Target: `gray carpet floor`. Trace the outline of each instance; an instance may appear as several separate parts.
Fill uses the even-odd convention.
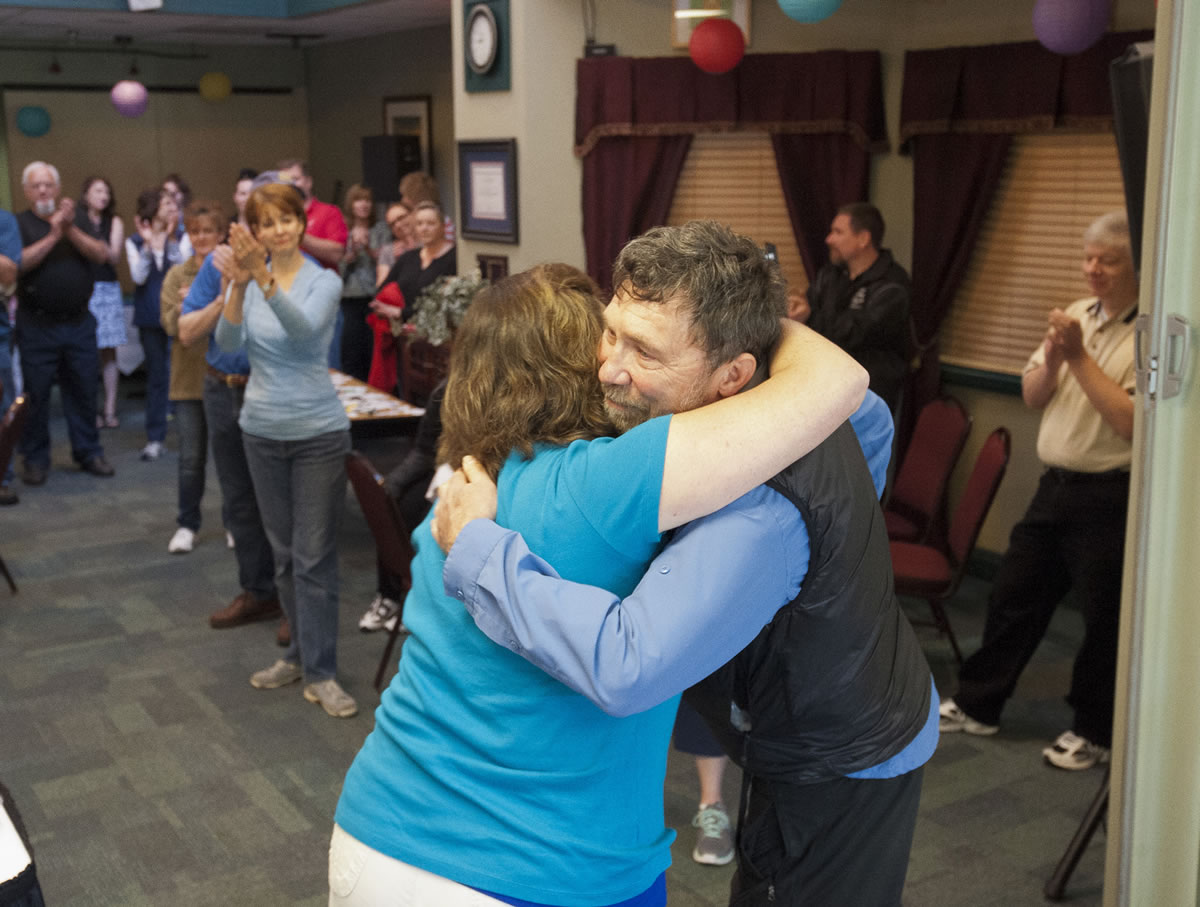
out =
[[[96,479],[71,466],[62,417],[53,419],[54,463],[47,485],[29,489],[17,481],[21,504],[0,510],[0,551],[21,588],[16,596],[0,583],[0,779],[11,789],[32,837],[41,884],[50,907],[94,905],[320,905],[326,902],[326,854],[334,807],[346,769],[371,727],[376,696],[370,685],[385,639],[358,632],[356,622],[374,594],[374,548],[357,504],[348,492],[340,542],[341,594],[340,678],[363,710],[352,720],[335,720],[302,699],[299,684],[271,692],[251,689],[247,677],[278,657],[270,622],[214,632],[206,616],[237,593],[233,554],[225,546],[220,520],[220,493],[211,470],[198,546],[189,556],[169,555],[165,547],[174,529],[176,457],[172,435],[166,457],[141,463],[140,400],[124,399],[121,428],[102,433],[116,478]],[[994,738],[947,736],[927,770],[904,904],[913,906],[1043,904],[1041,890],[1101,782],[1099,770],[1071,774],[1043,766],[1039,750],[1070,723],[1063,695],[1081,628],[1077,612],[1061,609]],[[690,858],[697,787],[691,759],[672,753],[665,791],[666,821],[679,831],[667,880],[673,907],[724,905],[732,869],[696,865]],[[1104,832],[1088,848],[1067,892],[1069,904],[1101,904]],[[970,578],[950,612],[967,652],[977,646],[987,583]],[[921,633],[940,689],[953,692],[954,665],[947,645],[926,629]],[[357,444],[381,465],[396,459],[398,442],[377,438]],[[735,769],[726,777],[726,802],[736,804],[739,780]],[[910,603],[914,617],[924,617],[921,603]]]

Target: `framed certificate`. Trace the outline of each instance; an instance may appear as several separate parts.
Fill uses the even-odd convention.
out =
[[[460,233],[465,238],[515,244],[519,241],[517,162],[515,139],[479,141],[458,141],[459,175],[459,195],[461,207]]]

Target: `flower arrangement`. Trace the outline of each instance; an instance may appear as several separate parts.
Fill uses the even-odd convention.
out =
[[[460,276],[443,276],[418,293],[416,309],[409,323],[414,336],[424,340],[434,346],[441,346],[450,340],[478,291],[489,285],[489,280],[483,279],[480,270],[476,269],[469,274]]]

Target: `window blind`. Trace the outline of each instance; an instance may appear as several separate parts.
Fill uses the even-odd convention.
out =
[[[809,285],[785,204],[770,136],[762,132],[700,133],[694,137],[682,171],[667,221],[668,225],[681,225],[691,220],[704,219],[716,220],[764,245],[769,242],[776,246],[781,270],[791,290],[802,293]]]
[[[987,371],[1018,375],[1045,333],[1048,313],[1088,294],[1082,275],[1082,234],[1094,219],[1107,211],[1124,208],[1124,192],[1114,136],[1110,133],[1047,133],[1014,137],[1006,168],[958,295],[940,331],[942,362]]]

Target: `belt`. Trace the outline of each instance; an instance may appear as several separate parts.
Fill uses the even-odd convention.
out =
[[[1109,482],[1128,481],[1130,477],[1130,470],[1117,469],[1100,472],[1083,472],[1068,470],[1056,467],[1047,467],[1046,475],[1055,481],[1061,484],[1089,482]]]
[[[228,387],[244,387],[247,383],[249,378],[249,374],[230,374],[219,371],[211,365],[206,363],[207,375],[223,383]]]

